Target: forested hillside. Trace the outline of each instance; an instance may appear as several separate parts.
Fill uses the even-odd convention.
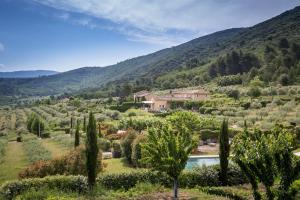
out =
[[[98,88],[102,91],[101,95],[110,93],[118,94],[127,90],[129,91],[152,87],[163,89],[196,85],[207,82],[219,76],[247,73],[245,76],[254,76],[259,74],[265,82],[278,81],[285,84],[291,84],[298,81],[300,30],[300,6],[296,8],[264,22],[249,28],[243,28],[231,29],[204,36],[178,46],[162,50],[148,55],[135,58],[110,66],[102,68],[98,67],[92,67],[82,68],[51,76],[26,79],[0,79],[0,95],[4,96],[15,95],[44,95],[59,94],[65,92],[74,92],[79,91],[83,92],[86,97],[100,90],[92,88]]]

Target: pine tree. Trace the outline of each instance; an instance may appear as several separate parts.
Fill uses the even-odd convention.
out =
[[[223,185],[227,185],[227,179],[228,163],[228,159],[230,150],[228,130],[228,120],[225,120],[224,118],[221,128],[219,138],[219,148],[220,166],[220,176],[219,178]]]
[[[88,183],[90,188],[93,188],[94,184],[95,185],[97,173],[97,160],[98,152],[97,139],[96,122],[94,116],[92,112],[90,112],[89,117],[88,126],[87,124],[86,141],[86,163],[88,179]]]
[[[78,145],[79,147],[80,141],[80,137],[79,128],[80,124],[78,119],[77,121],[75,135],[75,144],[74,142],[75,149]]]

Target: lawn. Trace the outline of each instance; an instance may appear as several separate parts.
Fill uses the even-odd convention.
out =
[[[104,165],[106,166],[104,170],[104,173],[115,173],[126,172],[130,172],[136,170],[138,170],[137,169],[130,167],[123,158],[113,158],[111,159],[107,159],[103,160]]]
[[[18,174],[28,163],[27,158],[24,152],[22,143],[19,143],[15,141],[10,141],[12,142],[8,142],[5,154],[3,161],[0,165],[0,183],[2,183],[5,181],[10,180],[17,179],[18,175]]]
[[[41,140],[43,147],[51,153],[51,157],[53,158],[60,157],[66,154],[69,150],[69,149],[58,144],[49,139],[45,139]]]

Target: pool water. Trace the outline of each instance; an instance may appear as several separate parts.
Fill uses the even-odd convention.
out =
[[[219,157],[217,156],[208,157],[202,156],[194,156],[196,157],[191,157],[189,158],[185,167],[185,169],[191,169],[195,167],[207,166],[219,164]]]

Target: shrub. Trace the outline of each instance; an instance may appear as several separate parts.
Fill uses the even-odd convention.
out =
[[[200,130],[201,139],[204,140],[210,139],[214,139],[218,138],[219,134],[219,130],[205,129],[201,129],[203,130]]]
[[[16,141],[18,142],[22,142],[23,140],[22,141],[22,136],[18,135]]]
[[[236,193],[236,191],[231,191],[231,190],[227,188],[213,187],[200,187],[199,190],[208,194],[213,195],[222,196],[230,199],[237,200],[247,200],[249,195],[248,193],[246,194],[245,194],[240,191],[238,192],[239,194]],[[243,194],[240,194],[241,193]]]
[[[131,158],[132,150],[132,144],[137,135],[135,131],[130,131],[126,137],[121,141],[122,153],[124,157],[125,155],[126,160],[131,164],[132,162]]]
[[[101,149],[103,151],[110,151],[110,147],[111,145],[110,141],[104,138],[99,138],[98,141],[98,145],[99,149]]]
[[[169,187],[172,185],[172,179],[170,178],[164,173],[159,172],[151,170],[139,170],[137,171],[122,173],[100,175],[97,179],[97,182],[103,186],[108,189],[123,189],[127,190],[132,187],[134,187],[137,183],[146,182],[154,184],[160,184]],[[179,178],[179,185],[183,188],[193,188],[197,186],[220,186],[221,184],[219,180],[219,166],[210,166],[208,167],[203,167],[195,168],[191,171],[186,171],[182,173]],[[228,185],[238,185],[242,184],[247,183],[247,180],[243,174],[238,167],[231,165],[230,164],[228,172]]]
[[[86,192],[88,188],[87,181],[85,177],[81,176],[53,176],[49,177],[41,178],[27,179],[21,180],[8,182],[0,186],[0,199],[12,200],[13,199],[18,195],[19,195],[31,189],[35,189],[37,190],[46,187],[50,189],[56,189],[67,192],[69,191],[80,192]]]
[[[253,86],[255,87],[251,87],[248,92],[248,95],[251,97],[256,98],[260,96],[261,95],[261,91],[259,87]]]
[[[41,138],[50,138],[50,132],[42,132],[41,134]]]
[[[63,175],[86,175],[87,173],[85,162],[86,162],[85,150],[83,147],[79,147],[71,151],[66,155],[62,157],[56,158],[52,160],[46,161],[40,161],[36,162],[23,170],[19,173],[19,177],[22,178],[27,178],[40,177],[40,178],[51,175],[55,175],[59,174]],[[102,159],[101,161],[102,156],[100,155],[99,154],[98,159],[99,171],[101,171],[102,167]]]
[[[141,143],[145,142],[147,139],[146,135],[138,135],[134,140],[132,144],[132,151],[131,158],[132,162],[135,167],[140,167],[142,166],[142,162],[141,164],[140,160],[142,158],[141,151]]]
[[[120,158],[122,154],[121,146],[119,142],[117,141],[113,141],[112,144],[112,154],[113,158]]]

